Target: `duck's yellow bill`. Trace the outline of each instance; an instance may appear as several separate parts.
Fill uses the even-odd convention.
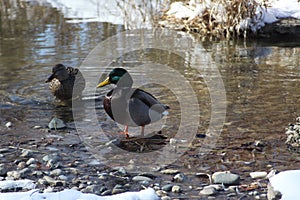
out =
[[[102,87],[106,85],[110,84],[110,81],[108,76],[105,80],[97,85],[97,88]]]

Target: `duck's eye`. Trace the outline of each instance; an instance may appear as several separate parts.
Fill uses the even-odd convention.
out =
[[[120,77],[119,76],[115,76],[111,78],[111,82],[115,82],[115,83],[119,81]]]

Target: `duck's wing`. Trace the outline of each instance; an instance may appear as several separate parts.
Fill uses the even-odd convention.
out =
[[[150,108],[155,110],[156,111],[160,113],[162,113],[167,109],[169,109],[169,107],[165,105],[160,102],[151,94],[143,90],[139,89],[135,89],[135,91],[133,93],[131,98],[136,98],[138,99]]]

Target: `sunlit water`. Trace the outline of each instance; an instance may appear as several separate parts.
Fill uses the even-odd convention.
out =
[[[158,63],[168,66],[183,76],[183,80],[174,79],[172,86],[176,91],[176,82],[187,81],[193,88],[190,99],[195,95],[199,105],[194,105],[186,99],[187,105],[200,109],[199,125],[191,144],[181,144],[186,151],[185,155],[174,161],[173,166],[189,172],[225,170],[234,170],[246,178],[248,172],[273,168],[281,170],[298,168],[300,154],[289,152],[285,144],[285,128],[298,116],[300,108],[299,100],[300,96],[299,77],[300,67],[300,44],[294,43],[288,43],[277,45],[276,41],[269,42],[255,41],[246,41],[234,42],[230,41],[214,42],[202,41],[192,37],[193,44],[189,52],[184,52],[186,56],[182,57],[167,51],[153,48],[133,51],[112,60],[110,66],[95,66],[88,68],[84,68],[85,72],[93,72],[97,80],[94,84],[95,87],[113,67],[125,67],[143,88],[153,94],[164,103],[170,106],[170,115],[166,120],[163,132],[168,138],[174,137],[178,129],[181,118],[180,105],[176,96],[170,89],[159,84],[143,84],[138,66],[151,63]],[[8,138],[12,143],[24,134],[29,138],[37,138],[36,131],[32,127],[37,126],[46,127],[51,118],[55,116],[64,120],[68,125],[67,131],[71,130],[75,133],[76,128],[70,106],[63,106],[55,100],[44,82],[51,72],[51,67],[57,63],[62,63],[68,66],[80,66],[89,53],[102,41],[124,30],[123,26],[97,22],[83,23],[66,23],[61,13],[50,7],[41,7],[37,5],[27,8],[37,13],[30,19],[21,16],[28,15],[22,7],[17,9],[19,16],[2,23],[0,34],[0,103],[1,113],[0,118],[1,145],[5,146]],[[205,71],[212,66],[219,70],[226,92],[226,118],[221,134],[211,152],[205,156],[198,151],[203,144],[204,138],[200,137],[207,133],[212,117],[218,116],[218,109],[212,111],[211,107],[213,99],[211,95],[215,92],[209,90],[208,81],[214,79],[214,74],[204,78]],[[83,127],[85,132],[97,137],[97,131],[110,133],[119,131],[113,121],[108,118],[102,107],[102,99],[92,100],[94,95],[104,96],[112,87],[85,91],[81,109],[92,109],[96,108],[97,118],[96,128],[91,126]],[[103,145],[112,138],[103,138],[100,134],[98,140],[94,140],[88,145],[99,145],[103,150]],[[162,72],[156,76],[157,80],[164,79],[173,75]],[[201,54],[210,55],[211,61],[208,66]],[[138,35],[126,38],[126,42],[130,43],[138,39]],[[257,149],[254,143],[259,140],[263,144],[261,149]],[[113,155],[105,150],[102,155],[107,159]],[[4,126],[9,120],[13,125],[10,130]],[[131,129],[134,135],[138,133],[139,129]],[[191,112],[190,116],[194,121],[195,113]],[[87,111],[83,110],[81,115],[86,116]],[[180,52],[180,47],[173,50]],[[181,125],[187,128],[189,124]],[[116,39],[115,43],[122,42]],[[201,46],[201,51],[196,49]],[[96,74],[100,72],[105,75]]]

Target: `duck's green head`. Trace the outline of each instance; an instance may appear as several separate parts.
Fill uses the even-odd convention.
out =
[[[126,70],[122,68],[114,68],[109,74],[109,76],[102,82],[97,85],[97,87],[102,87],[109,84],[117,84],[124,87],[127,86],[131,87],[133,81],[131,77],[127,71],[128,70]]]

